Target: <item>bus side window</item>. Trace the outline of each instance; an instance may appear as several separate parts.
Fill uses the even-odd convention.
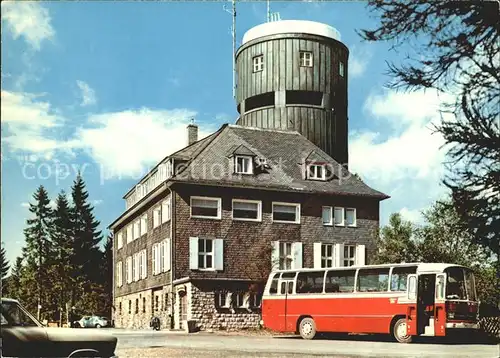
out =
[[[282,281],[281,284],[280,294],[286,294],[287,292],[286,293],[287,285],[287,281]]]
[[[362,292],[383,292],[388,290],[389,272],[389,268],[373,268],[369,269],[360,269],[358,273],[357,287],[357,291]]]
[[[392,271],[391,278],[391,291],[401,292],[405,292],[407,288],[407,284],[408,274],[416,274],[417,266],[412,266],[410,267],[394,267]]]
[[[329,272],[328,270],[325,283],[325,292],[329,293],[344,292],[353,292],[354,288],[355,270],[340,270],[336,271],[334,270]]]
[[[319,271],[317,272],[302,272],[298,273],[297,278],[297,282],[296,293],[323,293],[323,285],[324,271]]]
[[[278,284],[279,274],[275,274],[272,279],[272,281],[269,290],[269,294],[277,294],[278,288]]]

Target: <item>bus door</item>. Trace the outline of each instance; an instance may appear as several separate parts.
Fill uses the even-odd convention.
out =
[[[406,319],[407,335],[413,336],[418,334],[418,314],[417,309],[418,279],[418,274],[409,274],[407,280],[407,296],[408,304],[407,308]]]
[[[435,299],[434,322],[434,336],[445,336],[446,330],[446,318],[445,301],[446,295],[445,291],[446,287],[446,274],[442,273],[436,275],[435,289]]]
[[[286,278],[288,277],[282,277],[280,284],[280,289],[279,293],[284,298],[280,300],[280,307],[278,308],[279,314],[278,312],[279,325],[281,331],[286,331],[289,324],[287,321],[288,307],[288,296],[293,293],[294,277]],[[294,275],[295,277],[295,272]]]

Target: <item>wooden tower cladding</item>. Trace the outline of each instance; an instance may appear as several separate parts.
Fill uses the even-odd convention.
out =
[[[341,42],[338,31],[327,25],[315,22],[286,20],[266,23],[253,28],[245,33],[242,43],[236,54],[237,89],[236,94],[237,108],[240,115],[237,124],[244,126],[298,131],[340,163],[348,165],[348,111],[347,80],[348,48]]]

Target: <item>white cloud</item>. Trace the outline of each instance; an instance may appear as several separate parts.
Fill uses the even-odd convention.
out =
[[[445,150],[441,148],[445,143],[441,133],[432,133],[431,124],[440,120],[439,107],[444,98],[438,97],[436,92],[425,92],[400,93],[388,91],[383,94],[369,97],[365,104],[365,111],[369,119],[381,128],[384,132],[370,131],[352,133],[350,140],[350,167],[354,172],[358,172],[371,186],[388,194],[392,197],[383,203],[383,207],[389,207],[392,212],[398,211],[412,220],[419,220],[419,211],[426,208],[435,200],[441,197],[446,190],[441,182],[444,172]]]
[[[349,63],[348,70],[350,78],[354,78],[362,76],[365,72],[368,65],[370,61],[373,56],[372,50],[366,45],[358,46],[354,45],[350,48]]]
[[[37,1],[1,1],[2,22],[11,33],[14,39],[16,39],[22,36],[29,45],[35,50],[40,50],[41,44],[44,40],[52,40],[56,34],[51,24],[51,18],[48,10]]]
[[[61,143],[50,137],[48,133],[55,131],[63,125],[64,119],[49,103],[38,99],[44,95],[37,95],[20,92],[1,91],[1,119],[2,125],[6,128],[5,135],[2,133],[2,145],[5,145],[15,152],[19,151],[27,153],[43,153],[49,156],[55,149],[63,149],[67,143]]]
[[[25,208],[29,208],[30,206],[31,205],[27,202],[22,202],[21,205],[21,207]]]
[[[81,142],[81,147],[86,149],[91,157],[103,166],[103,178],[129,176],[140,177],[151,166],[173,152],[182,148],[187,145],[187,138],[186,127],[191,117],[195,116],[196,112],[187,109],[163,110],[142,109],[94,115],[89,118],[89,123],[93,128],[80,128],[77,135]],[[207,133],[200,133],[199,138],[203,137]]]
[[[92,201],[93,206],[97,206],[103,203],[103,200],[101,199],[96,199]]]
[[[399,212],[403,219],[409,221],[410,221],[415,224],[417,224],[422,223],[423,219],[423,217],[421,213],[422,210],[418,209],[415,209],[411,210],[406,207],[403,207]]]
[[[87,106],[94,105],[97,103],[97,99],[95,93],[95,92],[87,83],[83,81],[77,80],[77,85],[81,91],[81,95],[82,99],[81,106]]]

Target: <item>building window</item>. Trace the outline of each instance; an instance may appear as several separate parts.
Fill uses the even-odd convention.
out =
[[[127,283],[131,283],[133,279],[132,264],[132,257],[130,256],[129,255],[126,259],[126,277]]]
[[[334,267],[334,245],[332,244],[322,244],[321,247],[321,268],[327,268]]]
[[[141,217],[140,222],[140,234],[141,236],[147,233],[147,215],[145,215]]]
[[[355,227],[356,225],[356,209],[354,208],[346,208],[345,211],[345,217],[346,225],[350,227]]]
[[[253,72],[256,72],[263,71],[264,66],[264,62],[263,60],[264,56],[262,55],[257,56],[253,57]]]
[[[131,300],[127,301],[129,302],[128,313],[129,314],[131,314],[132,301]]]
[[[138,314],[139,312],[139,299],[137,298],[135,302],[135,313]]]
[[[287,269],[291,269],[292,267],[293,258],[292,253],[292,243],[280,242],[279,245],[279,269],[282,270]]]
[[[235,307],[240,308],[246,307],[245,306],[245,294],[240,292],[241,293],[237,293],[233,296],[235,296],[235,302],[234,300]]]
[[[308,51],[300,51],[300,66],[303,67],[312,67],[313,65],[313,56],[312,52]]]
[[[158,311],[159,309],[159,296],[157,295],[155,295],[155,311]]]
[[[138,219],[134,222],[134,234],[133,238],[134,240],[140,237],[140,231],[141,221],[142,220]]]
[[[344,251],[343,262],[343,266],[351,266],[355,265],[355,261],[356,247],[353,245],[344,245]]]
[[[213,263],[213,239],[199,239],[198,244],[198,268],[203,269],[210,269],[214,268]]]
[[[165,293],[164,298],[165,298],[164,303],[163,310],[166,311],[167,311],[168,305],[168,293]]]
[[[229,301],[228,296],[230,295],[226,292],[219,292],[215,294],[216,303],[217,307],[222,308],[228,308],[229,306]]]
[[[332,207],[330,206],[323,206],[322,209],[322,219],[323,225],[332,225]]]
[[[161,247],[159,243],[156,243],[152,245],[152,269],[153,275],[158,275],[161,271],[161,259],[160,255]]]
[[[307,166],[307,177],[308,179],[317,180],[326,180],[326,170],[325,165],[321,164],[311,164]]]
[[[221,219],[221,198],[197,197],[191,197],[191,217],[196,218],[204,218]]]
[[[299,223],[300,223],[300,204],[290,203],[272,203],[273,217],[273,222]]]
[[[121,249],[123,246],[123,233],[121,232],[120,231],[117,235],[117,249]]]
[[[122,270],[122,266],[123,266],[121,261],[120,260],[117,264],[116,270],[117,278],[117,287],[121,287],[123,282],[122,281],[123,277]]]
[[[249,306],[251,307],[258,308],[261,306],[261,302],[262,294],[251,293],[249,297]]]
[[[161,215],[161,206],[159,206],[153,209],[153,228],[155,228],[159,226],[160,225]]]
[[[146,297],[143,297],[143,308],[142,312],[145,313],[146,311]]]
[[[238,199],[233,199],[232,204],[232,216],[234,220],[255,221],[261,221],[261,208],[262,204],[261,201],[257,201]]]
[[[119,302],[119,313],[121,316],[122,312],[122,302]]]
[[[246,174],[252,174],[253,172],[252,157],[246,156],[235,156],[235,173]]]
[[[126,238],[127,244],[133,241],[133,225],[131,224],[129,224],[126,229]]]
[[[335,225],[338,226],[344,226],[344,208],[339,207],[335,207],[334,211],[334,215]]]
[[[167,199],[162,202],[162,214],[161,212],[162,219],[162,223],[164,223],[170,221],[171,217],[171,198],[170,195]]]
[[[339,65],[339,75],[342,77],[344,77],[345,73],[345,68],[343,67],[345,67],[343,62],[340,62]]]

